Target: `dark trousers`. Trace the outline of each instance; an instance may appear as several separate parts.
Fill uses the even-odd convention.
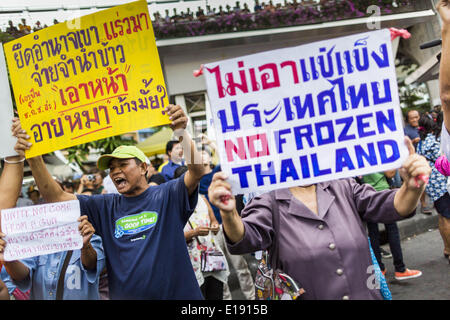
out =
[[[396,272],[404,272],[406,268],[403,259],[402,250],[401,248],[399,231],[396,222],[391,224],[385,224],[385,227],[391,252],[393,257],[393,262]],[[380,237],[379,233],[378,224],[376,223],[367,222],[368,233],[370,238],[371,245],[381,270],[385,270],[385,266],[382,261],[380,245]]]
[[[202,293],[205,300],[223,300],[223,282],[222,282],[211,276],[209,276],[204,279],[204,282],[200,288]]]

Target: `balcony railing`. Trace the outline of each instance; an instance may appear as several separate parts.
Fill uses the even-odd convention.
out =
[[[184,19],[160,19],[153,21],[154,32],[157,39],[165,39],[215,34],[247,31],[314,24],[350,19],[368,17],[373,15],[375,11],[368,11],[369,6],[377,6],[381,15],[386,15],[418,11],[427,9],[431,9],[430,1],[411,0],[323,0],[318,4],[310,1],[311,4],[300,4],[293,6],[277,8],[270,10],[261,10],[253,13],[243,10],[226,13],[207,15],[203,15],[194,20]]]

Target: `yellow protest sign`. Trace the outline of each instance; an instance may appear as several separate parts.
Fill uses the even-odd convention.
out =
[[[164,110],[169,103],[151,21],[146,1],[138,1],[115,7],[82,17],[74,21],[62,23],[46,28],[5,44],[4,48],[19,115],[23,127],[31,137],[32,148],[25,154],[27,158],[76,145],[132,131],[166,124],[170,122]]]

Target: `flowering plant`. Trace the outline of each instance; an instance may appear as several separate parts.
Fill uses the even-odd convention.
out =
[[[278,8],[274,10],[263,10],[252,13],[240,10],[218,15],[204,16],[201,19],[195,20],[170,19],[170,21],[153,21],[153,26],[156,38],[159,39],[195,36],[222,33],[294,26],[342,20],[368,16],[371,14],[366,13],[368,7],[374,5],[380,8],[380,13],[384,15],[414,10],[411,0],[338,0],[324,0],[319,4],[290,6]]]

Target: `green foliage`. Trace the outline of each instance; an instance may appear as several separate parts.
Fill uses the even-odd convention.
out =
[[[416,110],[422,113],[430,111],[431,107],[430,98],[428,93],[428,89],[425,83],[405,85],[405,79],[415,71],[416,71],[419,66],[410,59],[400,54],[399,51],[399,56],[397,62],[397,73],[401,75],[398,79],[398,88],[400,103],[404,117],[406,117],[406,114],[411,110]]]
[[[86,161],[89,154],[93,150],[100,150],[101,153],[111,153],[117,147],[123,145],[134,145],[136,144],[135,140],[131,139],[126,139],[119,135],[119,136],[110,137],[75,146],[65,149],[68,153],[67,159],[71,162],[75,162],[83,169],[83,161]]]
[[[5,32],[1,32],[0,30],[0,41],[1,43],[5,43],[15,39],[11,34]]]

